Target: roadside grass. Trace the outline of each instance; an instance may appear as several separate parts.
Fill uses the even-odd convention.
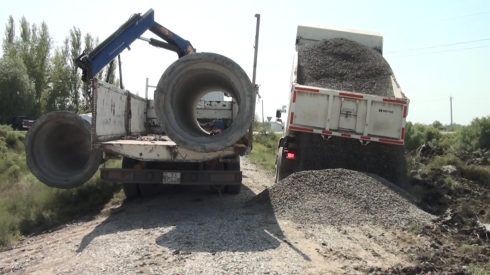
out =
[[[256,164],[260,168],[266,171],[274,172],[275,168],[275,161],[278,148],[278,144],[280,137],[280,135],[270,132],[265,135],[263,134],[258,134],[254,136],[254,140],[253,149],[251,153],[248,157],[252,163]]]
[[[98,173],[86,183],[80,187],[68,190],[64,190],[47,187],[36,179],[29,171],[26,164],[24,147],[25,133],[15,132],[8,126],[0,126],[0,247],[10,245],[28,235],[40,233],[46,230],[70,221],[85,214],[99,212],[114,196],[121,188],[120,184],[98,184],[99,175]],[[106,162],[106,167],[120,167],[120,161],[113,160]]]
[[[461,176],[469,180],[478,182],[482,184],[487,187],[490,187],[490,170],[484,167],[473,165],[466,165],[463,161],[453,154],[447,154],[447,155],[435,157],[433,161],[425,167],[428,173],[431,169],[440,168],[446,165],[453,165],[457,167],[461,172]]]
[[[468,267],[468,270],[472,273],[470,274],[477,275],[490,275],[490,264],[488,264],[484,266],[478,266],[474,264],[470,264]]]

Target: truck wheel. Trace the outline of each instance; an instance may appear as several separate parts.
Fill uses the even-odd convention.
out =
[[[140,196],[140,193],[138,184],[134,183],[123,183],[123,190],[126,197],[126,198],[131,199]],[[137,163],[137,161],[133,159],[125,157],[123,157],[122,164],[122,168],[125,169],[133,169],[134,167]]]
[[[237,162],[235,162],[225,163],[225,170],[228,171],[241,171],[240,158],[239,156],[236,156],[231,158],[237,158]],[[231,194],[239,194],[241,191],[242,185],[243,185],[241,181],[240,184],[227,185],[225,188],[226,193]]]
[[[278,151],[278,153],[276,157],[276,172],[275,183],[277,183],[288,176],[283,170],[282,167],[283,149],[283,147],[280,147]]]

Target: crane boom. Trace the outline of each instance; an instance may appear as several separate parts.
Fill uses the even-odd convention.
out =
[[[144,14],[134,14],[110,36],[90,52],[84,51],[80,56],[75,59],[76,66],[82,70],[82,81],[88,82],[123,51],[127,48],[130,50],[130,45],[137,39],[141,39],[148,42],[151,45],[176,52],[180,58],[188,54],[195,53],[195,50],[189,41],[182,38],[154,21],[154,11],[151,9]],[[140,36],[149,30],[167,42],[164,42],[153,38],[147,39]]]

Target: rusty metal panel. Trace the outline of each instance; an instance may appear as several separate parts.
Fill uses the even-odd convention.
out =
[[[145,128],[146,120],[147,104],[145,99],[136,95],[129,93],[130,97],[130,107],[131,111],[130,126],[130,135],[134,136],[135,135],[141,135],[146,133],[146,126]]]
[[[93,100],[92,117],[93,121],[92,125],[93,129],[92,137],[94,142],[97,142],[113,140],[127,135],[127,126],[126,121],[128,92],[111,85],[100,80],[93,80]]]
[[[205,153],[191,151],[177,146],[176,143],[170,140],[145,141],[141,140],[118,140],[103,142],[100,145],[102,150],[106,152],[120,155],[143,161],[162,161],[185,162],[197,162],[215,159],[236,154],[241,154],[244,149],[237,145],[217,152]]]

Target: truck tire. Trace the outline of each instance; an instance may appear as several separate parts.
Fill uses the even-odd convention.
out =
[[[283,147],[280,147],[276,156],[276,172],[275,183],[277,183],[290,175],[284,171],[282,166],[283,152]]]
[[[123,183],[123,190],[125,195],[127,199],[130,199],[135,198],[140,196],[139,188],[138,184],[134,183]],[[136,166],[137,161],[133,159],[125,157],[123,157],[122,164],[122,168],[125,169],[132,169]]]
[[[247,132],[254,118],[256,92],[246,72],[234,61],[224,56],[213,53],[197,53],[182,57],[168,67],[158,82],[155,92],[155,110],[163,132],[179,146],[197,152],[212,152],[219,151],[231,146],[241,139]],[[220,134],[212,136],[201,128],[196,118],[196,107],[202,96],[212,91],[219,91],[229,93],[237,102],[238,111],[231,125]]]
[[[239,161],[237,162],[233,162],[225,163],[225,170],[228,171],[240,171],[241,169],[240,161],[240,157],[238,156],[233,157],[235,158]],[[237,195],[238,194],[241,192],[242,185],[243,185],[241,181],[240,184],[227,185],[225,188],[225,192],[229,194]]]

